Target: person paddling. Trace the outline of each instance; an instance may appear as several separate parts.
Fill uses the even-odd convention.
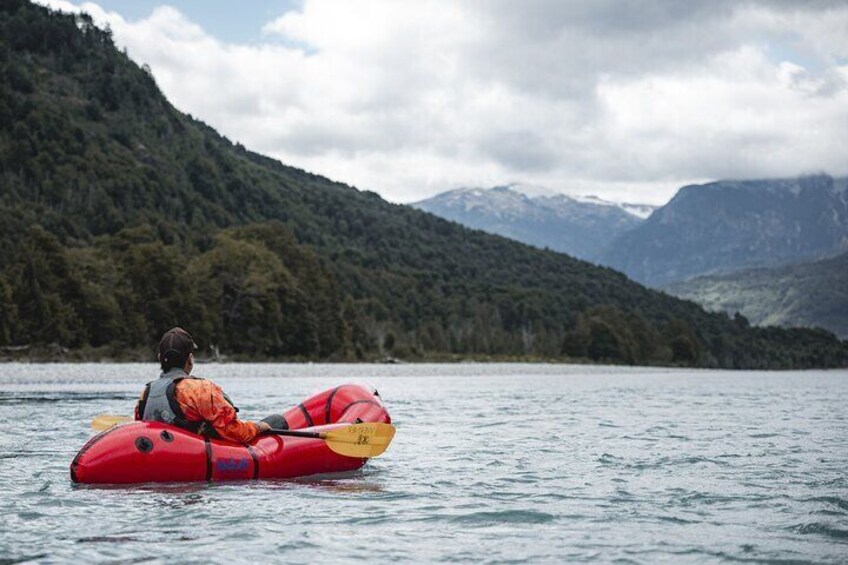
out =
[[[242,421],[237,418],[238,409],[220,387],[211,381],[190,375],[194,366],[194,352],[197,347],[191,335],[184,328],[176,327],[164,333],[159,343],[158,357],[162,371],[159,378],[148,383],[143,390],[135,409],[135,420],[157,421],[174,425],[195,433],[211,437],[218,437],[236,442],[249,443],[259,435],[271,429],[287,429],[286,420],[280,415],[272,415],[259,422]]]

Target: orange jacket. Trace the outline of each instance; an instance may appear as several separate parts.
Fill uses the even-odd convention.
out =
[[[184,379],[177,383],[175,389],[176,399],[186,419],[193,422],[207,421],[222,438],[235,442],[248,443],[257,437],[260,432],[258,425],[252,422],[239,420],[233,406],[227,401],[221,388],[211,381],[203,379]],[[135,412],[135,419],[140,420],[142,416],[137,405]],[[143,390],[142,397],[146,394]]]

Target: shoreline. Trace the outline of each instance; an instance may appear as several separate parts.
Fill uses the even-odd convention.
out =
[[[628,368],[704,370],[716,370],[740,372],[770,371],[777,372],[808,370],[847,370],[848,366],[763,367],[735,368],[673,364],[642,365],[618,363],[608,360],[594,360],[585,358],[495,355],[434,354],[403,358],[397,358],[390,355],[376,355],[364,359],[336,358],[322,359],[295,357],[253,357],[242,355],[196,355],[196,364],[267,364],[384,365],[412,365],[435,364],[455,365],[464,364],[524,364],[588,366],[599,367],[604,366]],[[128,349],[115,346],[104,346],[99,348],[71,349],[52,344],[48,346],[24,346],[0,347],[0,364],[111,364],[156,363],[155,351],[144,348]]]

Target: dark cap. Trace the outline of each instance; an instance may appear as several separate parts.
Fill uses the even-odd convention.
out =
[[[164,334],[159,343],[159,358],[162,368],[165,369],[176,367],[183,367],[193,351],[197,350],[197,346],[192,337],[187,331],[179,327],[175,327]]]

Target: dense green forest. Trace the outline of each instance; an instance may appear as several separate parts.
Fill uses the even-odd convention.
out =
[[[623,363],[762,368],[846,366],[848,345],[823,330],[751,328],[743,317],[708,313],[698,306],[643,287],[612,270],[472,230],[252,153],[195,119],[174,109],[160,93],[150,73],[115,48],[109,30],[98,29],[87,16],[64,15],[21,0],[8,0],[0,11],[0,348],[56,345],[92,355],[120,356],[122,351],[150,351],[163,330],[179,323],[193,332],[204,351],[251,359],[374,359],[388,355],[411,359],[476,357],[578,359]]]
[[[704,276],[669,285],[665,289],[673,295],[693,300],[712,311],[740,312],[756,325],[824,327],[844,339],[848,338],[848,252],[835,257],[768,268],[747,269],[726,274]]]

